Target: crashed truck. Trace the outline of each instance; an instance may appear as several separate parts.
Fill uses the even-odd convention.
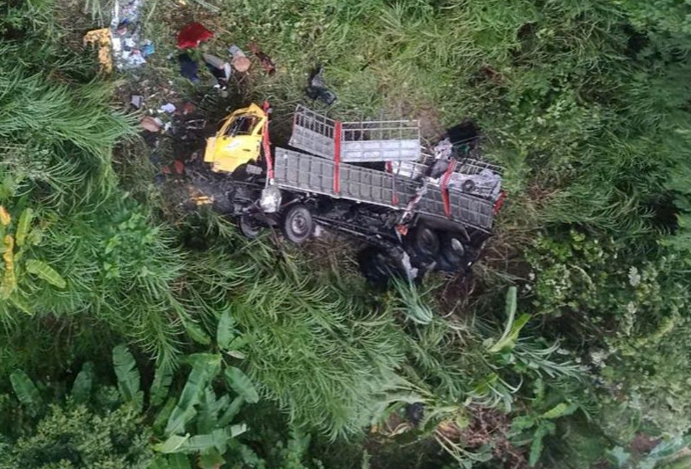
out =
[[[272,146],[269,131],[270,108],[266,102],[263,107],[254,104],[229,114],[216,135],[208,139],[203,161],[226,182],[224,192],[211,201],[237,220],[241,233],[253,239],[266,227],[280,228],[288,240],[301,244],[322,227],[360,239],[367,245],[358,256],[363,276],[374,282],[384,282],[394,275],[420,279],[428,271],[465,272],[478,258],[483,246],[491,234],[493,220],[506,197],[501,185],[501,168],[479,158],[479,131],[471,122],[448,129],[446,137],[428,150],[422,145],[418,122],[407,120],[346,122],[332,119],[300,105],[295,110],[288,148]]]

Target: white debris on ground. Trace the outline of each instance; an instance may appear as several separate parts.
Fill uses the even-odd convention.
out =
[[[144,0],[115,0],[112,12],[112,18],[110,26],[112,41],[113,62],[118,70],[124,70],[136,68],[146,63],[146,58],[154,52],[154,46],[152,42],[141,38],[141,16]]]

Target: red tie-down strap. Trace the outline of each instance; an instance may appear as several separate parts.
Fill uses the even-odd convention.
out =
[[[264,101],[263,105],[263,109],[265,114],[265,121],[263,127],[262,144],[263,142],[263,150],[266,162],[268,178],[270,183],[272,183],[274,179],[274,173],[273,162],[271,152],[270,140],[269,131],[269,118],[270,106],[268,101]]]
[[[397,207],[399,202],[398,198],[396,180],[396,175],[393,170],[393,163],[389,160],[386,164],[386,171],[392,174],[392,205]]]
[[[449,164],[445,172],[442,177],[440,186],[442,198],[444,209],[446,215],[450,220],[451,216],[450,198],[449,196],[448,185],[451,175],[455,168],[456,164],[456,160],[452,159]]]
[[[336,195],[340,193],[340,170],[341,148],[342,122],[338,121],[335,121],[334,132],[334,176],[333,189]]]

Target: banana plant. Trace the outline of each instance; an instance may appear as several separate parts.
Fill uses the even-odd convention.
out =
[[[193,367],[178,398],[170,398],[157,416],[155,425],[162,429],[163,440],[152,448],[161,454],[154,460],[151,469],[189,467],[189,460],[185,460],[181,455],[196,455],[198,466],[203,469],[220,467],[228,457],[243,460],[255,460],[256,456],[251,449],[240,443],[237,437],[247,431],[245,423],[233,424],[234,419],[245,403],[255,403],[259,401],[259,393],[250,378],[237,367],[225,365],[222,353],[234,358],[245,358],[240,350],[246,342],[236,327],[236,323],[228,310],[221,314],[216,333],[216,345],[219,353],[199,353],[188,356],[186,362]],[[151,402],[161,402],[165,391],[159,389],[162,383],[170,382],[165,369],[158,369],[152,387]],[[187,334],[194,330],[193,338],[200,343],[211,343],[211,338],[198,325],[186,325]],[[228,393],[218,396],[212,384],[221,374],[227,387],[236,394],[232,399]]]
[[[30,208],[24,208],[15,224],[10,213],[4,206],[0,206],[0,237],[3,241],[0,245],[0,251],[3,261],[3,270],[0,282],[0,300],[6,300],[27,314],[32,314],[31,310],[24,302],[19,293],[22,280],[28,275],[41,280],[55,287],[62,289],[66,288],[66,281],[56,270],[42,260],[31,258],[26,259],[29,255],[32,247],[40,244],[42,239],[42,230],[33,225],[34,217],[34,211]]]
[[[152,426],[156,439],[151,448],[158,454],[151,465],[151,469],[185,468],[198,467],[202,469],[219,468],[226,460],[249,462],[259,460],[258,456],[237,438],[249,429],[244,423],[237,423],[235,419],[245,403],[256,403],[259,399],[259,394],[251,379],[237,367],[225,366],[221,353],[200,353],[189,355],[184,361],[192,367],[179,394],[170,396],[174,371],[164,364],[156,369],[154,378],[148,393],[148,407],[143,406],[146,402],[144,390],[141,385],[141,376],[134,356],[125,345],[117,345],[112,352],[113,366],[119,397],[117,403],[130,406],[134,410],[153,418]],[[35,384],[23,371],[16,371],[10,377],[11,384],[17,399],[28,415],[35,417],[43,414],[46,409],[45,388]],[[78,374],[72,386],[70,397],[77,404],[94,404],[95,373],[93,364],[87,361]],[[226,318],[222,321],[224,346],[239,338],[228,327],[232,322]]]

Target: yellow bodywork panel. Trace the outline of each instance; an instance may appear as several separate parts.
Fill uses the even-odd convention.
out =
[[[227,117],[222,127],[215,136],[208,139],[204,156],[204,162],[212,164],[212,170],[216,172],[232,172],[243,164],[256,161],[260,154],[263,130],[267,117],[265,112],[257,104],[252,104],[248,107],[236,110]]]

